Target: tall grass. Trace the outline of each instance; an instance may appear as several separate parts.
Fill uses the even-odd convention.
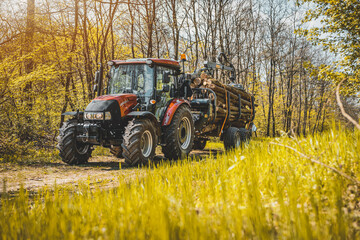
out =
[[[310,157],[334,167],[359,180],[360,140],[360,133],[349,133],[339,130],[334,130],[325,134],[296,140],[285,137],[276,139],[254,140],[243,150],[234,151],[223,155],[211,156],[201,160],[186,160],[174,162],[163,162],[136,172],[134,177],[118,175],[118,186],[110,189],[98,185],[94,188],[90,180],[77,187],[69,186],[57,186],[51,190],[44,189],[31,199],[24,190],[14,199],[2,198],[0,215],[0,233],[2,239],[54,239],[58,238],[69,239],[87,238],[96,239],[235,239],[247,238],[264,239],[272,238],[289,239],[351,239],[360,238],[359,192],[357,186],[327,168],[313,163],[291,150],[271,143],[276,142],[293,147]]]

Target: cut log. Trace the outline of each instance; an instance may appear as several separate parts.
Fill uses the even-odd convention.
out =
[[[238,100],[232,99],[230,97],[230,104],[238,107],[239,103],[239,101]],[[217,95],[217,101],[223,103],[224,105],[226,101],[225,98],[222,97]],[[241,103],[241,107],[244,108],[250,108],[250,106],[249,105],[245,105]]]
[[[246,118],[251,117],[251,114],[243,113],[242,113],[240,118],[242,119]],[[233,112],[232,111],[230,115],[227,116],[231,116],[229,118],[235,117],[233,118],[238,118],[238,113]],[[226,113],[221,112],[217,112],[217,116],[215,117],[225,117],[226,115]]]
[[[206,87],[213,90],[217,95],[225,97],[225,93],[226,95],[224,88],[222,88],[214,84],[207,84]],[[232,98],[236,100],[238,100],[238,96],[233,93],[234,92],[228,91],[226,91],[230,93],[230,98]],[[248,101],[242,98],[241,101],[244,105],[248,105],[251,106],[251,102]],[[243,97],[242,95],[241,97]]]
[[[200,77],[201,79],[205,79],[209,78],[207,74],[205,73],[201,73]]]
[[[202,84],[202,79],[200,78],[195,78],[193,81],[193,84],[194,82],[195,86],[200,86],[198,85]]]
[[[214,79],[208,79],[203,83],[207,83],[204,85],[207,86],[213,84],[223,88],[225,87],[226,89],[227,90],[234,93],[242,95],[241,96],[241,97],[249,101],[251,101],[251,96],[250,94],[245,92],[245,91],[239,89],[228,85],[225,85]]]
[[[219,127],[217,126],[225,121],[229,122],[233,124],[243,126],[250,121],[253,116],[253,112],[251,98],[250,94],[242,90],[229,85],[225,85],[215,79],[209,77],[206,73],[202,73],[199,78],[192,79],[191,88],[204,88],[211,89],[216,95],[212,93],[205,95],[211,100],[215,100],[216,96],[216,117],[213,122],[215,123],[208,129],[203,129],[203,131],[209,131],[215,127],[213,126]],[[230,97],[229,106],[227,104],[228,93]],[[238,119],[240,110],[242,115]],[[241,98],[239,104],[239,94]],[[231,110],[229,115],[228,108]],[[202,91],[199,91],[200,96]],[[194,95],[195,99],[197,97]],[[203,92],[206,93],[206,90]]]
[[[242,119],[238,119],[234,117],[233,118],[229,118],[229,122],[246,122],[249,120]],[[217,117],[214,122],[220,124],[222,124],[225,119],[226,118],[221,117]]]

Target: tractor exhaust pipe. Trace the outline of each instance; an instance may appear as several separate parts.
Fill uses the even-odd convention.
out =
[[[101,94],[102,87],[103,73],[103,67],[101,63],[100,64],[99,71],[98,69],[95,73],[95,77],[94,82],[95,84],[93,89],[94,93],[94,96],[97,91],[97,96],[100,96]]]
[[[98,83],[97,96],[100,96],[101,94],[102,89],[103,75],[103,67],[102,63],[100,63],[100,67],[98,73],[99,71]]]

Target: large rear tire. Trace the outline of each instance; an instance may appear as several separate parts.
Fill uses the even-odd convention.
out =
[[[189,154],[193,147],[194,137],[194,124],[190,108],[184,104],[178,108],[173,117],[172,121],[169,126],[164,129],[164,136],[165,144],[162,148],[162,153],[163,151],[165,157],[169,159],[181,159],[185,157]]]
[[[79,164],[86,163],[91,156],[92,150],[91,145],[82,142],[76,141],[76,130],[77,120],[69,120],[63,124],[63,125],[60,129],[59,135],[57,139],[58,141],[57,147],[59,150],[59,156],[61,157],[62,161],[66,163],[71,165],[75,165]]]
[[[123,150],[121,146],[115,146],[111,148],[110,149],[110,153],[114,155],[114,156],[118,158],[122,158],[123,156],[122,157]]]
[[[157,143],[157,137],[154,124],[148,119],[132,119],[128,124],[125,130],[123,137],[122,150],[123,148],[123,156],[125,159],[125,163],[131,166],[141,165],[145,165],[151,160],[152,160],[155,154],[155,150]]]

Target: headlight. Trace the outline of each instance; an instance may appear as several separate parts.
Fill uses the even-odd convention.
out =
[[[104,120],[104,113],[102,112],[85,112],[84,117],[85,120]],[[109,112],[105,112],[105,120],[111,120],[111,113]]]
[[[86,113],[85,114],[85,119],[88,120],[94,120],[94,113],[90,112]]]
[[[92,117],[92,113],[85,113],[84,116],[85,119],[88,120],[92,120],[93,118]]]
[[[111,113],[109,112],[105,112],[105,120],[111,120]]]
[[[97,120],[103,120],[104,118],[104,114],[102,113],[94,113],[94,119]]]

